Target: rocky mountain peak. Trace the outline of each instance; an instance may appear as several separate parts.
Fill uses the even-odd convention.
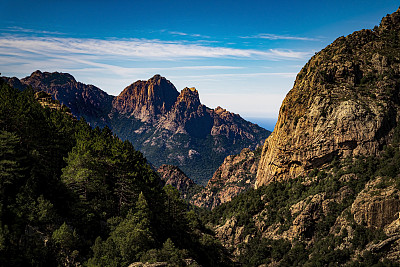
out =
[[[150,122],[155,120],[158,115],[164,114],[170,110],[176,101],[179,94],[174,85],[169,81],[160,75],[156,75],[147,81],[138,81],[125,88],[115,99],[113,103],[114,109],[119,112],[128,116],[132,116],[145,122]]]
[[[285,180],[297,177],[305,174],[312,169],[321,167],[335,158],[344,158],[349,156],[378,154],[380,150],[390,139],[399,120],[400,114],[399,90],[400,86],[400,59],[399,34],[397,30],[400,26],[399,11],[382,19],[381,25],[376,31],[366,30],[359,31],[345,37],[341,37],[310,59],[297,76],[293,89],[288,93],[281,106],[278,121],[274,131],[266,141],[263,150],[257,177],[256,187],[269,183],[275,180]]]
[[[189,88],[187,87],[183,89],[178,97],[176,104],[177,105],[179,105],[181,103],[186,103],[183,105],[185,105],[187,109],[193,108],[195,109],[201,104],[198,91],[193,87],[194,88]]]
[[[380,29],[381,31],[388,30],[399,30],[400,28],[400,7],[397,11],[391,14],[389,14],[381,20]]]
[[[226,110],[226,109],[221,108],[223,107],[218,106],[218,107],[214,109],[214,112],[219,115],[227,111]]]
[[[24,83],[28,83],[35,88],[40,85],[53,86],[59,86],[64,85],[70,83],[76,83],[76,82],[75,78],[71,75],[67,73],[57,72],[42,72],[38,70],[34,72],[29,76],[20,80]]]
[[[104,126],[106,123],[108,110],[111,109],[111,104],[113,97],[100,89],[92,85],[87,85],[76,81],[74,77],[68,73],[56,72],[42,72],[38,70],[31,74],[31,75],[20,80],[21,84],[18,88],[23,88],[27,86],[30,86],[38,91],[43,91],[51,95],[56,100],[69,107],[73,114],[78,117],[85,116],[86,121],[90,123],[93,126]],[[12,84],[17,82],[9,80],[8,83]]]

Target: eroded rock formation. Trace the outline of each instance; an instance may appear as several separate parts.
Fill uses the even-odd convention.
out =
[[[381,25],[373,30],[362,30],[345,37],[341,37],[310,59],[297,76],[293,89],[288,93],[281,106],[278,120],[274,132],[265,142],[259,167],[257,177],[256,187],[267,184],[275,180],[287,180],[305,174],[311,169],[322,166],[336,157],[341,158],[349,156],[378,154],[381,149],[391,138],[393,131],[399,120],[400,58],[399,40],[400,18],[400,10],[382,19]]]

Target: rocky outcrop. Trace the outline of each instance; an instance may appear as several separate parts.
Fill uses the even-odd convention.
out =
[[[182,90],[170,112],[160,119],[155,127],[160,130],[166,129],[176,134],[187,134],[194,137],[200,138],[204,138],[209,135],[213,124],[213,120],[212,116],[213,110],[208,108],[204,105],[201,104],[198,91],[194,88],[187,88],[187,87]]]
[[[198,193],[193,196],[190,201],[193,204],[200,207],[204,207],[212,209],[224,203],[231,201],[234,197],[247,190],[254,187],[258,164],[261,153],[261,146],[254,151],[247,148],[243,149],[240,154],[228,156],[217,170],[209,181],[206,187]]]
[[[400,59],[399,34],[400,10],[382,19],[381,25],[373,30],[363,30],[352,34],[346,37],[341,37],[310,59],[297,76],[293,89],[288,93],[281,106],[278,121],[273,132],[264,145],[257,176],[256,188],[274,181],[288,180],[305,174],[312,169],[320,167],[329,162],[334,158],[343,158],[349,156],[378,154],[383,145],[390,141],[393,130],[399,120]]]
[[[218,226],[214,229],[216,234],[216,237],[220,240],[224,247],[229,248],[235,248],[233,254],[233,255],[237,256],[240,254],[240,250],[237,245],[244,243],[248,243],[248,242],[251,237],[250,235],[246,236],[245,235],[244,230],[244,226],[239,226],[237,222],[237,220],[233,215],[233,217],[227,220],[226,221],[224,225]]]
[[[380,177],[379,177],[366,184],[364,190],[360,192],[351,207],[351,211],[354,216],[354,219],[356,223],[379,229],[382,229],[390,224],[399,218],[400,206],[400,191],[393,185],[394,181],[386,181]]]
[[[195,190],[196,184],[181,171],[177,166],[169,165],[161,165],[157,170],[157,171],[165,185],[170,185],[176,188],[181,194],[184,199],[186,199],[191,192],[191,191]]]
[[[143,122],[153,122],[160,116],[169,112],[176,101],[179,94],[174,85],[169,81],[160,75],[156,75],[147,81],[138,81],[125,88],[113,101],[113,108],[117,113],[140,120]]]

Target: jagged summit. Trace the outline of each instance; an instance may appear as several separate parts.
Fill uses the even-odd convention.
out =
[[[178,97],[177,101],[175,104],[176,107],[182,103],[186,108],[187,109],[197,109],[201,104],[198,91],[194,88],[189,88],[187,87],[183,89]]]
[[[170,111],[177,99],[179,93],[173,84],[165,78],[159,75],[156,75],[147,81],[137,81],[127,87],[114,99],[113,104],[114,109],[118,112],[128,116],[132,116],[146,122],[154,121],[156,117]]]
[[[341,158],[351,156],[377,154],[386,143],[390,141],[394,128],[398,125],[400,114],[400,18],[399,10],[382,19],[381,25],[373,30],[362,30],[338,39],[311,58],[298,74],[293,88],[287,95],[281,106],[277,123],[274,132],[265,142],[258,172],[256,186],[267,184],[275,180],[286,180],[305,174],[312,169],[322,166],[336,157]]]
[[[43,84],[44,83],[52,85],[62,85],[68,83],[76,83],[76,81],[74,77],[68,73],[56,72],[42,72],[39,70],[34,71],[29,77],[22,79],[23,82],[25,79],[29,79],[29,83],[35,82],[39,84],[41,83]]]
[[[395,30],[393,29],[399,30],[400,28],[400,6],[399,9],[395,12],[384,17],[381,22],[379,27],[380,27],[381,32],[385,30]]]

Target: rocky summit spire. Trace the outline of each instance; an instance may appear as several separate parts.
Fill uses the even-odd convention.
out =
[[[187,87],[183,89],[178,97],[176,105],[181,105],[185,107],[187,109],[185,110],[190,110],[197,109],[200,104],[201,106],[201,104],[198,91],[194,88],[194,87],[190,88]]]
[[[138,81],[125,88],[120,95],[115,98],[113,104],[114,109],[118,112],[128,116],[132,116],[144,122],[151,122],[155,120],[157,116],[164,114],[169,111],[175,102],[179,94],[174,85],[169,81],[160,75],[156,75],[147,81]]]

